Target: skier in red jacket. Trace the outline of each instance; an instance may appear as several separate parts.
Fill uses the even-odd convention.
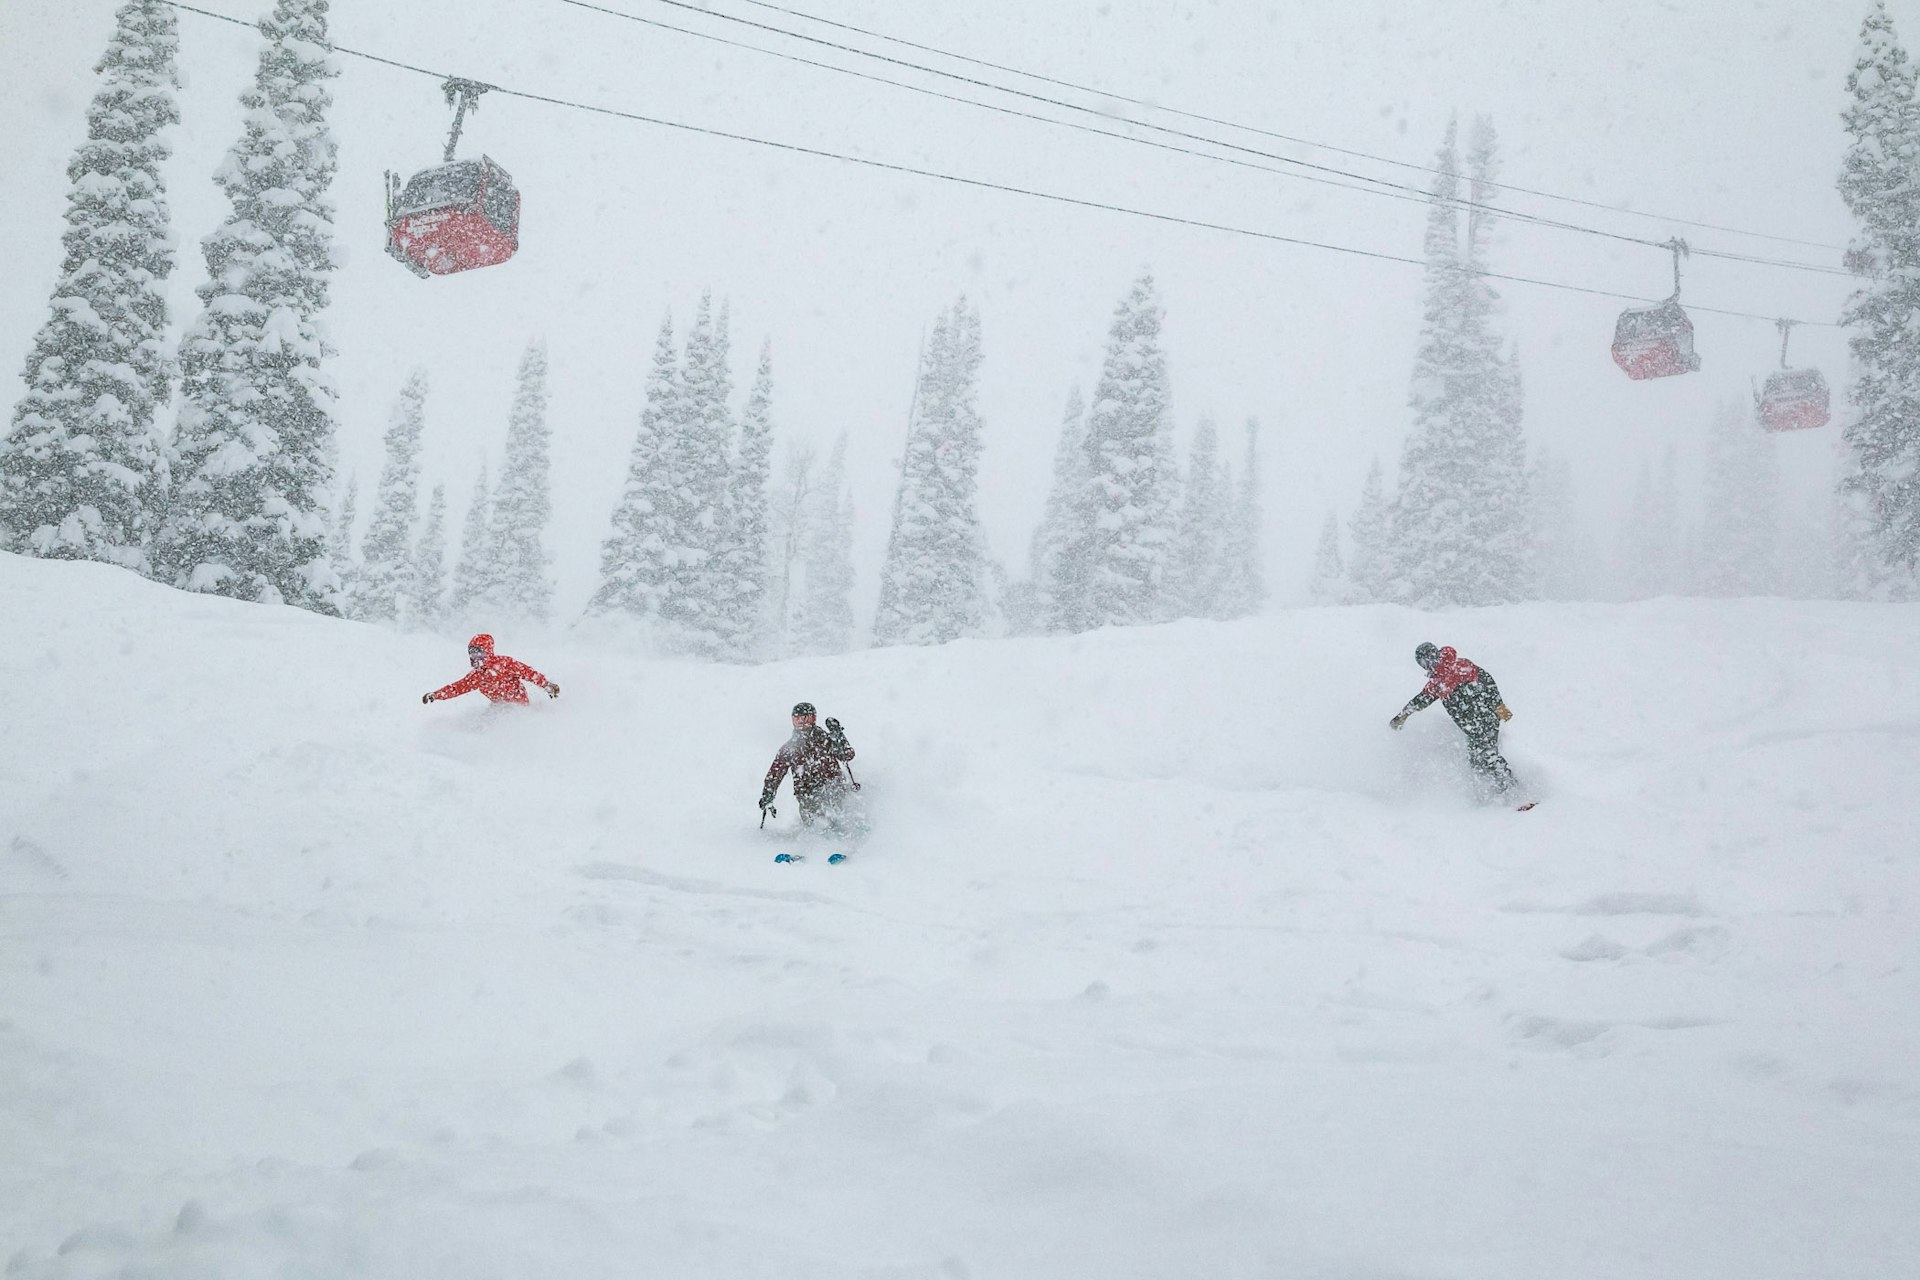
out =
[[[494,637],[484,633],[472,637],[467,645],[471,670],[467,675],[435,691],[422,695],[423,704],[457,697],[478,690],[491,702],[527,705],[529,700],[521,682],[530,682],[544,689],[550,699],[559,696],[558,685],[536,670],[518,660],[494,653]]]
[[[1502,796],[1515,788],[1517,781],[1498,748],[1499,727],[1513,715],[1505,705],[1491,674],[1459,655],[1453,647],[1438,647],[1425,641],[1416,647],[1415,660],[1431,678],[1390,722],[1393,729],[1400,730],[1411,715],[1439,700],[1467,738],[1470,765]]]

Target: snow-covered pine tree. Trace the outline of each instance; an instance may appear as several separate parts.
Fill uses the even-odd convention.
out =
[[[1668,447],[1657,475],[1643,465],[1632,502],[1628,526],[1621,541],[1621,582],[1626,600],[1646,599],[1675,593],[1686,576],[1683,571],[1686,558],[1682,537],[1674,450]]]
[[[661,617],[663,600],[676,576],[687,572],[695,551],[680,540],[685,515],[691,504],[683,492],[690,483],[681,451],[675,443],[685,414],[681,376],[676,359],[670,315],[662,319],[623,491],[611,518],[611,532],[602,547],[600,581],[587,609],[595,615],[620,614],[635,618]]]
[[[874,645],[933,644],[982,633],[986,615],[986,563],[976,504],[982,426],[977,406],[978,373],[982,358],[980,317],[962,297],[936,322],[922,369],[901,470],[900,484],[884,565],[873,635]]]
[[[1775,595],[1781,591],[1779,536],[1783,517],[1779,470],[1773,438],[1764,432],[1750,407],[1731,400],[1717,407],[1708,443],[1703,480],[1702,522],[1693,572],[1695,593],[1712,597]]]
[[[1179,616],[1199,618],[1220,617],[1227,574],[1225,546],[1233,525],[1233,494],[1222,485],[1217,433],[1211,418],[1202,418],[1196,427],[1180,511],[1168,590]]]
[[[49,316],[36,335],[23,372],[28,391],[15,408],[10,431],[0,439],[0,549],[44,557],[105,561],[146,573],[165,498],[167,468],[158,415],[170,398],[165,285],[173,266],[173,236],[161,167],[171,152],[160,132],[178,121],[175,11],[160,0],[130,0],[117,11],[115,29],[95,70],[101,81],[87,111],[88,135],[70,160],[63,262],[52,292]]]
[[[170,458],[173,488],[158,556],[172,582],[185,589],[333,613],[338,592],[325,547],[329,529],[324,505],[332,483],[335,390],[324,366],[331,352],[319,329],[333,267],[333,208],[328,192],[336,168],[335,145],[325,119],[332,98],[324,83],[335,75],[327,29],[327,0],[280,0],[258,26],[265,39],[254,85],[242,95],[245,128],[214,177],[233,204],[226,222],[201,242],[210,277],[197,291],[205,308],[188,329],[181,347],[182,406]]]
[[[490,496],[487,469],[483,462],[463,523],[460,548],[453,570],[450,590],[445,602],[445,613],[456,622],[477,622],[493,590],[493,571],[489,533]]]
[[[1836,502],[1836,493],[1829,491],[1798,503],[1783,502],[1780,536],[1780,593],[1788,598],[1806,600],[1834,598],[1836,588],[1830,522]]]
[[[1348,576],[1353,603],[1383,603],[1395,600],[1394,565],[1391,547],[1391,507],[1385,492],[1383,468],[1377,457],[1371,461],[1359,502],[1347,528],[1351,542]]]
[[[812,491],[804,528],[802,591],[794,618],[794,653],[828,655],[847,652],[853,645],[854,623],[852,600],[854,573],[852,559],[854,508],[846,483],[847,436],[843,433],[837,440],[826,467]]]
[[[337,579],[340,584],[343,613],[352,617],[351,604],[357,572],[354,562],[353,541],[358,489],[357,475],[350,476],[336,511],[331,531],[328,552]]]
[[[446,507],[445,486],[437,483],[432,490],[424,527],[410,558],[404,584],[402,615],[408,626],[429,630],[437,628],[445,619],[446,591],[444,564],[446,543],[445,528]]]
[[[716,320],[710,295],[703,297],[688,336],[679,375],[675,417],[668,422],[657,464],[661,480],[652,486],[656,513],[662,520],[665,543],[658,560],[662,568],[657,602],[669,645],[715,658],[726,651],[728,635],[725,611],[727,580],[722,562],[726,545],[726,496],[734,426],[728,404],[731,392],[727,309],[723,306]]]
[[[395,400],[385,438],[385,457],[349,610],[352,617],[368,622],[393,623],[400,618],[401,597],[411,554],[414,527],[418,516],[418,486],[421,468],[420,457],[425,426],[426,371],[416,368]]]
[[[488,600],[504,617],[521,621],[546,622],[554,589],[544,537],[551,513],[547,374],[549,366],[544,342],[530,341],[519,365],[499,485],[493,495],[489,527],[493,581]]]
[[[1141,276],[1115,309],[1102,368],[1087,417],[1087,515],[1081,526],[1082,545],[1073,556],[1086,566],[1085,596],[1076,628],[1149,623],[1169,615],[1167,572],[1175,538],[1176,471],[1173,459],[1169,384],[1160,335],[1163,316],[1150,275]]]
[[[1477,119],[1468,155],[1470,205],[1462,240],[1457,126],[1450,123],[1436,161],[1425,243],[1426,289],[1422,334],[1412,381],[1414,424],[1401,458],[1401,482],[1391,509],[1395,593],[1409,603],[1426,606],[1492,604],[1524,598],[1532,589],[1528,542],[1529,516],[1517,362],[1502,357],[1491,320],[1498,300],[1485,275],[1490,219],[1483,206],[1494,192],[1495,144],[1491,125]]]
[[[1540,599],[1569,601],[1594,598],[1593,557],[1580,519],[1578,496],[1571,469],[1564,457],[1544,446],[1538,450],[1529,477],[1529,494],[1533,505],[1534,559]]]
[[[1309,601],[1317,605],[1337,605],[1347,603],[1349,587],[1341,553],[1340,529],[1337,514],[1330,510],[1323,525],[1316,551],[1313,571],[1308,590]]]
[[[1090,500],[1083,398],[1078,384],[1070,389],[1060,428],[1049,495],[1030,549],[1030,575],[1035,591],[1035,623],[1042,633],[1063,633],[1085,629],[1084,612]]]
[[[1262,610],[1267,599],[1261,543],[1262,518],[1258,458],[1259,423],[1250,417],[1246,424],[1246,451],[1231,509],[1231,522],[1221,543],[1222,583],[1217,618],[1230,619],[1254,616]]]
[[[773,557],[769,610],[769,633],[773,638],[773,651],[788,657],[797,652],[794,625],[796,603],[801,595],[795,587],[803,571],[802,554],[811,493],[814,482],[815,451],[810,444],[801,441],[788,447],[783,455],[780,480],[769,503],[770,539]]]
[[[725,635],[724,653],[739,660],[753,660],[767,655],[771,630],[769,498],[772,446],[772,380],[770,340],[763,342],[755,379],[741,416],[737,456],[729,473],[725,505],[725,542],[720,559]]]
[[[1849,397],[1856,412],[1842,434],[1851,456],[1841,487],[1853,500],[1866,553],[1861,559],[1868,594],[1899,599],[1920,598],[1920,347],[1914,336],[1920,329],[1920,101],[1916,101],[1916,74],[1884,3],[1876,3],[1863,24],[1860,49],[1847,83],[1850,101],[1842,117],[1850,140],[1837,186],[1859,225],[1845,255],[1848,266],[1865,280],[1843,309],[1855,374]]]

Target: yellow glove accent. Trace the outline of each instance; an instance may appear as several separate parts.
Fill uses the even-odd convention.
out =
[[[1509,708],[1503,703],[1496,707],[1496,716],[1503,722],[1511,720],[1513,714]]]

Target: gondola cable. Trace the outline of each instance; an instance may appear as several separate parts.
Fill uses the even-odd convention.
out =
[[[962,62],[1184,118],[1238,130],[1290,143],[1429,174],[1442,172],[1432,166],[1371,153],[1178,108],[978,58],[815,15],[764,0],[738,0],[743,4]],[[1649,219],[1667,224],[1693,227],[1840,253],[1841,246],[1657,213],[1620,208],[1598,201],[1502,182],[1503,190],[1605,211],[1611,214]]]
[[[1426,268],[1425,259],[1314,240],[1104,202],[796,144],[513,88],[495,83],[490,86],[491,92],[544,104],[880,170],[1172,224],[1376,260]],[[1630,302],[1647,301],[1637,295],[1506,273],[1474,271],[1474,277]],[[336,44],[329,44],[330,51],[446,82],[457,78],[431,69]],[[256,30],[257,24],[175,0],[163,0],[178,10]],[[1694,311],[1774,323],[1777,317],[1757,313],[1695,305]],[[1813,327],[1839,327],[1835,321],[1795,321]]]
[[[557,0],[569,6],[626,21],[835,72],[982,109],[1144,145],[1294,177],[1336,187],[1424,204],[1435,198],[1423,188],[1285,156],[1225,140],[1134,119],[1103,110],[970,77],[691,4],[683,0],[653,0],[657,3],[969,85],[1284,164],[1306,172],[1291,173],[1236,159],[1066,121],[1052,119],[836,65],[619,10],[587,0]],[[1500,218],[1664,250],[1668,242],[1614,232],[1454,196],[1449,202],[1459,208],[1485,212]],[[1769,258],[1706,248],[1692,250],[1699,256],[1840,277],[1851,275],[1843,267]]]

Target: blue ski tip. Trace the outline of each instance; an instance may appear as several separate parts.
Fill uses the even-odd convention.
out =
[[[835,853],[829,856],[827,860],[829,864],[836,864],[847,860],[847,855],[843,853]]]
[[[780,853],[775,856],[774,861],[777,863],[793,863],[805,860],[802,855],[796,855],[788,853]]]

